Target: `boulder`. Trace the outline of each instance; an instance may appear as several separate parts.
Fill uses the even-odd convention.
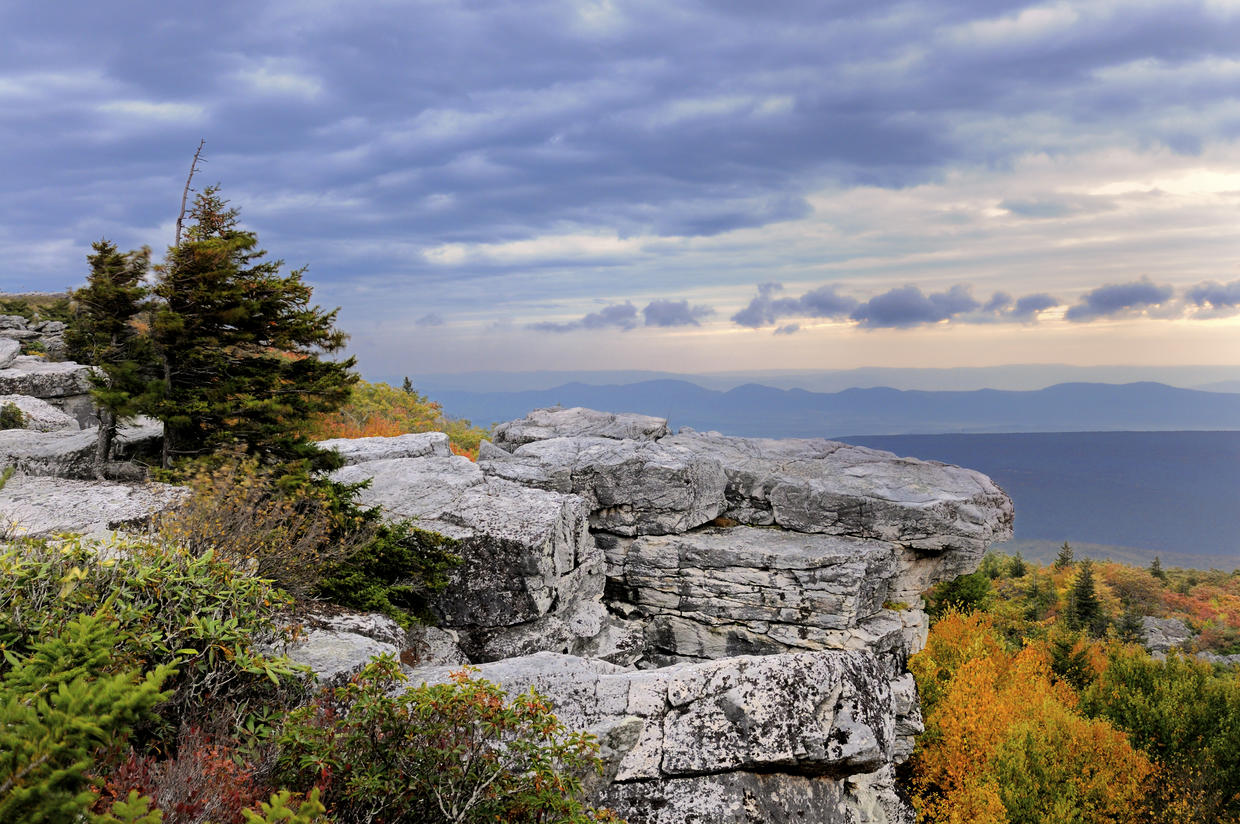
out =
[[[984,474],[943,463],[898,457],[892,453],[820,439],[785,439],[742,438],[683,430],[677,435],[660,441],[718,461],[727,475],[725,517],[754,526],[776,525],[794,531],[863,537],[894,542],[921,554],[957,550],[962,566],[975,565],[989,543],[1010,538],[1014,511],[1009,497]]]
[[[11,339],[0,339],[0,369],[4,369],[10,366],[21,353],[21,347],[19,342]]]
[[[534,410],[522,419],[501,424],[495,428],[493,439],[496,446],[510,452],[528,443],[560,437],[587,436],[626,440],[653,441],[670,434],[666,419],[632,413],[612,413],[577,407],[567,409],[556,407]]]
[[[16,474],[0,490],[0,526],[15,534],[35,536],[68,533],[97,535],[145,523],[154,515],[174,507],[189,493],[185,488],[162,484],[134,484],[29,476]]]
[[[535,487],[580,495],[589,502],[591,527],[627,536],[683,532],[711,521],[723,511],[726,479],[718,460],[663,441],[622,440],[600,437],[561,437],[527,443],[503,458],[488,450],[489,459],[478,462],[487,475]]]
[[[93,371],[92,367],[70,361],[52,362],[33,356],[17,356],[4,368],[0,370],[0,394],[20,394],[44,399],[73,397],[88,394],[91,388],[90,377]]]
[[[425,457],[373,460],[345,467],[333,474],[334,480],[349,483],[371,480],[359,498],[364,505],[377,506],[392,520],[411,519],[415,526],[445,535],[459,542],[455,549],[464,560],[447,589],[432,604],[442,624],[459,632],[462,646],[473,660],[489,660],[530,649],[567,649],[600,629],[603,558],[587,531],[587,505],[581,497],[528,487],[483,475],[477,466],[464,457]]]
[[[316,627],[309,629],[297,642],[288,646],[285,653],[291,661],[309,667],[320,682],[332,682],[345,679],[364,667],[373,658],[382,655],[399,656],[401,649],[397,645],[354,632]]]
[[[0,408],[12,403],[21,410],[26,420],[25,429],[42,432],[48,432],[68,430],[75,431],[80,429],[78,421],[56,407],[40,399],[22,395],[0,395]]]
[[[876,773],[889,767],[895,752],[895,706],[890,682],[876,657],[865,651],[830,651],[735,658],[642,671],[627,670],[596,661],[546,653],[481,666],[479,676],[502,684],[510,694],[534,688],[548,699],[558,717],[573,728],[607,732],[640,718],[641,728],[615,770],[614,781],[599,799],[634,824],[651,821],[845,821],[848,811],[894,801],[895,797],[880,799],[872,786],[858,793],[835,775]],[[446,667],[413,670],[411,682],[444,683],[450,676]],[[736,818],[748,805],[742,787],[771,789],[761,800],[750,799],[751,811],[765,810],[759,818]]]
[[[1184,648],[1195,636],[1192,630],[1180,619],[1172,618],[1159,618],[1147,616],[1142,618],[1142,634],[1144,646],[1152,653],[1166,653],[1172,650]]]
[[[85,479],[94,477],[93,471],[97,429],[48,432],[34,432],[22,430],[0,430],[0,466],[12,466],[23,474]],[[155,463],[162,437],[162,426],[159,422],[140,421],[133,425],[120,427],[113,443],[110,468],[111,472],[135,474],[139,468],[127,462],[145,459]]]
[[[346,466],[370,461],[397,458],[438,457],[451,457],[448,435],[438,432],[427,432],[390,437],[340,438],[321,441],[316,444],[321,448],[337,452],[342,458]]]

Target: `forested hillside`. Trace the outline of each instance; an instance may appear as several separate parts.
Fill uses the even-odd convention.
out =
[[[908,766],[907,780],[922,822],[1223,822],[1240,820],[1240,676],[1218,656],[1240,652],[1240,574],[1126,566],[1075,558],[1066,544],[1055,564],[1043,566],[1000,554],[987,555],[979,571],[937,588],[931,595],[936,615],[925,650],[910,661],[922,698],[926,729]],[[1180,625],[1189,631],[1169,639],[1162,630]]]

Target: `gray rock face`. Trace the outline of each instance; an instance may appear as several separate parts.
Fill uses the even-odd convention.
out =
[[[670,434],[666,419],[631,413],[609,413],[579,407],[569,408],[552,408],[535,410],[523,419],[504,423],[496,427],[493,438],[495,445],[510,452],[528,443],[560,437],[586,436],[645,441],[656,440]]]
[[[784,821],[828,822],[861,820],[858,811],[880,805],[879,794],[901,816],[905,811],[893,792],[852,792],[846,781],[830,777],[848,773],[869,774],[887,769],[894,752],[896,708],[884,667],[867,651],[830,651],[826,652],[739,657],[648,671],[628,671],[599,662],[546,653],[482,666],[480,676],[500,683],[511,693],[534,688],[549,699],[558,717],[574,727],[605,731],[639,718],[643,724],[629,751],[620,758],[614,781],[600,799],[634,824],[653,821]],[[446,669],[415,669],[412,681],[441,683],[449,677]],[[762,798],[747,798],[744,788],[768,790]],[[744,818],[748,805],[760,818]]]
[[[291,661],[309,667],[319,681],[332,682],[346,678],[361,669],[373,658],[384,654],[399,655],[401,647],[359,633],[315,627],[308,630],[300,640],[286,649],[285,653]]]
[[[648,661],[657,662],[820,649],[868,647],[877,653],[894,653],[893,667],[902,667],[906,656],[920,648],[921,614],[913,610],[915,626],[906,625],[902,614],[887,608],[894,592],[901,592],[901,548],[889,542],[739,526],[733,529],[710,528],[679,536],[641,537],[634,540],[600,538],[608,568],[608,598],[613,609],[644,624]]]
[[[565,649],[599,631],[600,621],[582,617],[583,605],[598,604],[603,586],[603,558],[587,532],[587,504],[577,496],[531,488],[483,475],[477,466],[462,456],[371,460],[338,470],[333,477],[345,483],[373,479],[360,498],[365,505],[378,506],[392,519],[412,519],[416,525],[461,541],[456,551],[466,560],[456,573],[456,582],[433,605],[445,625],[458,631],[464,648],[474,660],[490,660],[535,645]]]
[[[16,473],[0,490],[0,526],[17,534],[35,536],[56,534],[65,532],[98,535],[145,522],[153,515],[172,508],[188,494],[187,489],[163,484],[133,484],[78,480],[50,477],[32,477]]]
[[[92,371],[91,367],[69,361],[54,362],[33,356],[17,356],[4,368],[0,370],[0,393],[25,395],[44,399],[69,397],[87,394],[91,388],[89,380]]]
[[[75,431],[80,428],[77,420],[43,400],[22,395],[0,395],[0,407],[12,404],[18,407],[24,415],[26,420],[24,429],[42,432],[65,431]]]
[[[1142,618],[1142,632],[1144,646],[1152,653],[1166,653],[1173,650],[1184,648],[1195,636],[1193,632],[1183,621],[1173,618],[1159,618],[1147,616]]]
[[[623,535],[664,534],[682,532],[708,522],[723,512],[725,477],[717,460],[665,442],[625,440],[597,437],[562,437],[528,443],[508,457],[479,461],[485,474],[540,488],[581,495],[589,502],[591,527]]]
[[[78,421],[81,426],[91,425],[94,421],[94,405],[89,395],[92,367],[68,361],[56,362],[33,356],[16,356],[0,370],[0,394],[13,394],[29,396],[47,401]]]
[[[710,456],[721,463],[727,476],[727,517],[752,525],[775,525],[795,531],[864,537],[892,541],[919,552],[961,551],[978,559],[988,544],[1011,537],[1013,513],[1010,498],[987,477],[977,472],[936,462],[897,457],[891,453],[819,439],[780,440],[730,437],[714,433],[683,432],[660,442]]]
[[[0,340],[0,369],[8,368],[20,354],[21,348],[19,341],[11,339],[5,338]]]
[[[319,447],[334,451],[341,455],[346,466],[370,461],[400,458],[433,457],[451,457],[448,437],[445,433],[432,432],[426,433],[407,434],[393,437],[340,438],[317,442]]]
[[[0,466],[13,466],[23,474],[85,479],[93,477],[93,465],[97,433],[95,429],[48,432],[34,432],[22,430],[0,430]],[[114,441],[111,458],[112,462],[123,463],[146,458],[153,461],[162,438],[162,424],[146,422],[120,428]]]

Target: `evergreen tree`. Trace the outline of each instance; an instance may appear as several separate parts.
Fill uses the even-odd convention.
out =
[[[334,410],[344,403],[356,378],[353,358],[333,362],[323,357],[342,350],[347,336],[335,327],[336,311],[327,312],[311,304],[312,289],[302,281],[303,268],[281,275],[282,260],[266,260],[255,234],[238,228],[237,213],[219,196],[218,187],[208,187],[196,198],[183,241],[170,249],[165,263],[158,268],[151,333],[163,368],[162,390],[151,411],[165,423],[163,462],[166,468],[179,458],[205,455],[234,443],[269,464],[296,464],[320,469],[332,460],[301,433],[309,416]]]
[[[71,293],[72,312],[65,334],[66,347],[71,358],[97,367],[99,371],[92,379],[92,393],[98,409],[99,423],[94,461],[94,475],[102,480],[118,424],[140,411],[151,380],[153,362],[148,340],[141,334],[135,320],[144,307],[148,290],[144,282],[150,268],[150,249],[146,248],[123,254],[107,239],[93,243],[94,254],[87,256],[91,269],[86,286]]]
[[[1074,564],[1074,556],[1073,551],[1069,543],[1066,540],[1061,547],[1053,565],[1056,570],[1061,570]]]
[[[1095,635],[1101,635],[1105,630],[1106,620],[1101,603],[1097,595],[1092,562],[1086,558],[1082,563],[1070,591],[1066,617],[1067,623],[1070,629],[1088,632]]]
[[[1166,573],[1163,569],[1159,557],[1155,556],[1149,568],[1150,574],[1154,577],[1165,583],[1167,581],[1167,577]]]
[[[1021,578],[1027,573],[1027,567],[1019,551],[1017,551],[1011,559],[1010,568],[1010,576],[1013,578]]]
[[[1143,636],[1143,627],[1142,616],[1133,602],[1129,599],[1124,601],[1122,614],[1116,626],[1117,633],[1120,640],[1129,643],[1141,643]]]

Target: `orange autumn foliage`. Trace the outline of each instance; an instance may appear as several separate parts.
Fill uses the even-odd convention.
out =
[[[1015,824],[1019,822],[1117,822],[1131,820],[1133,805],[1142,799],[1153,765],[1124,735],[1105,722],[1085,718],[1076,711],[1077,697],[1070,687],[1053,676],[1047,651],[1030,645],[1012,654],[1004,649],[988,615],[948,613],[933,628],[925,649],[910,661],[925,705],[926,731],[912,760],[914,800],[921,821],[948,824]]]
[[[439,404],[418,393],[397,388],[384,383],[370,383],[360,380],[352,391],[349,401],[335,412],[318,416],[311,421],[308,436],[314,440],[337,438],[388,437],[411,433],[441,431],[449,435],[451,452],[476,460],[479,441],[486,435],[485,430],[472,426],[468,420],[448,418]]]

